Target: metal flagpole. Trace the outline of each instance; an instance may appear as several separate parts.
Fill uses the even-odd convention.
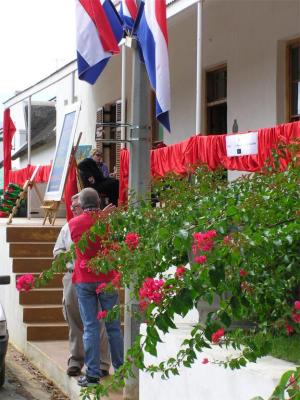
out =
[[[134,45],[133,52],[132,89],[132,122],[133,128],[131,132],[130,151],[129,180],[129,193],[134,193],[134,198],[141,199],[150,191],[150,163],[151,133],[149,123],[149,115],[150,103],[149,98],[150,94],[148,80],[145,66],[140,61],[137,48]],[[137,302],[132,301],[130,296],[131,290],[126,288],[125,293],[125,303],[128,308],[125,312],[125,328],[124,341],[125,353],[130,348],[139,332],[139,323],[132,317],[132,313],[139,310]],[[124,391],[124,398],[130,400],[139,400],[139,390],[138,369],[134,370],[135,377],[127,379]]]
[[[27,136],[28,156],[28,160],[27,164],[30,165],[31,165],[31,110],[31,96],[29,96],[28,99],[28,103],[27,122]],[[29,186],[27,193],[27,218],[30,219],[31,217],[31,191]]]
[[[203,4],[203,0],[199,0],[197,4],[197,51],[196,74],[196,134],[201,133],[202,125],[201,115],[202,113],[202,46],[202,26]]]
[[[126,103],[126,50],[125,41],[122,46],[122,54],[121,85],[121,125],[122,123],[121,130],[121,140],[125,141],[126,137],[126,128],[125,123],[126,123],[125,119]],[[121,142],[121,148],[125,148],[125,142]]]

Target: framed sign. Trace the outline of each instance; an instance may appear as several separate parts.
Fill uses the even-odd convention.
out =
[[[60,201],[62,197],[65,183],[69,166],[69,163],[73,145],[78,119],[81,104],[77,103],[71,105],[65,109],[64,117],[59,139],[56,149],[44,198],[44,201]]]
[[[229,135],[226,135],[226,148],[228,157],[241,156],[250,155],[254,155],[258,153],[258,132],[249,132],[249,133]]]

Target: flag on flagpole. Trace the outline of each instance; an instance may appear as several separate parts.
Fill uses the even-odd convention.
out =
[[[78,73],[79,79],[83,80],[93,85],[107,64],[111,56],[120,52],[118,44],[123,35],[122,23],[111,1],[112,0],[76,0],[77,45],[77,55]]]
[[[121,19],[123,22],[123,26],[127,29],[131,31],[132,31],[137,15],[138,11],[136,0],[121,0],[120,9],[120,15]]]
[[[165,0],[150,0],[143,3],[144,8],[136,30],[137,37],[145,64],[151,85],[156,94],[156,117],[161,124],[170,132],[169,112],[170,110],[170,85],[169,68],[168,45],[168,40],[166,14],[166,4]]]
[[[3,157],[4,179],[4,186],[3,188],[5,191],[8,186],[9,182],[9,172],[11,169],[11,159],[12,143],[12,139],[16,130],[16,128],[10,116],[10,109],[5,109],[4,113],[3,124]]]

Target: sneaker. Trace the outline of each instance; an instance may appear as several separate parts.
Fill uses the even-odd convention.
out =
[[[67,370],[67,375],[70,376],[79,376],[81,373],[81,368],[77,366],[69,366]]]
[[[100,378],[103,378],[109,376],[109,371],[108,370],[100,369]]]
[[[91,377],[87,375],[83,376],[81,376],[78,380],[78,385],[82,387],[86,387],[91,385],[95,385],[99,384],[99,378],[93,377]]]

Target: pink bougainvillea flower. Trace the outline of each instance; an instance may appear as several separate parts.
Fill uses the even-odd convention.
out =
[[[144,312],[147,308],[149,304],[150,303],[145,300],[141,300],[139,304],[139,306],[141,310],[142,311]]]
[[[207,259],[206,255],[203,255],[199,256],[195,256],[194,261],[196,262],[194,263],[203,264],[205,263]]]
[[[292,326],[290,326],[287,322],[285,326],[287,335],[291,335],[292,334],[294,330]]]
[[[295,300],[294,305],[295,310],[300,310],[300,301],[296,301]]]
[[[175,273],[175,277],[177,278],[181,278],[185,273],[186,272],[186,268],[182,265],[178,266]]]
[[[295,380],[294,374],[292,374],[289,379],[289,383],[290,385],[294,385],[296,382],[296,378]]]
[[[202,363],[202,364],[206,364],[210,362],[209,361],[208,358],[203,358]]]
[[[248,275],[248,272],[246,270],[242,269],[240,269],[239,273],[240,277],[244,277]]]
[[[105,318],[107,314],[107,311],[103,310],[104,311],[99,311],[97,317],[98,320]]]
[[[152,302],[156,304],[160,304],[163,299],[164,295],[163,289],[164,287],[165,281],[162,279],[156,280],[158,279],[148,278],[150,277],[146,278],[141,287],[139,291],[140,300],[145,300],[148,302]]]
[[[296,323],[300,323],[300,314],[294,313],[293,312],[291,319],[292,317],[292,320]]]
[[[126,234],[125,238],[125,242],[129,249],[132,250],[136,249],[138,245],[140,240],[140,236],[137,233],[131,232],[127,234]]]
[[[98,294],[106,287],[106,283],[102,283],[98,285],[96,289],[96,293]]]
[[[209,230],[211,231],[203,232],[197,232],[193,234],[193,240],[192,249],[194,255],[198,249],[199,252],[200,251],[209,251],[213,248],[214,243],[213,239],[217,234],[215,230]]]
[[[31,274],[24,274],[18,278],[16,283],[16,287],[18,291],[26,291],[26,292],[30,290],[34,287],[34,281],[35,279],[33,275]]]
[[[225,236],[223,239],[223,243],[226,245],[230,244],[232,240],[231,236],[229,235]]]
[[[224,335],[224,329],[218,329],[217,331],[212,334],[211,341],[216,344],[220,342],[220,340]]]
[[[113,286],[117,289],[121,288],[120,287],[120,284],[122,276],[123,275],[119,272],[115,272],[114,277],[111,282]]]

